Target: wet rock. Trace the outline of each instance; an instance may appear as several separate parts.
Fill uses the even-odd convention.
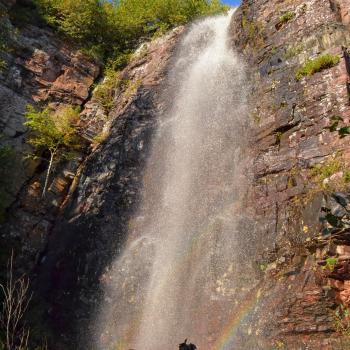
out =
[[[285,336],[285,345],[287,349],[321,348],[325,342],[330,350],[340,340],[331,336],[335,330],[332,322],[337,305],[336,290],[325,288],[332,278],[339,279],[337,284],[342,284],[342,298],[348,300],[343,281],[348,279],[347,258],[348,235],[339,233],[339,229],[332,231],[326,216],[330,214],[341,217],[347,215],[349,201],[347,193],[340,192],[329,196],[318,195],[309,200],[311,190],[310,170],[313,166],[338,151],[342,151],[346,165],[350,157],[350,150],[345,139],[340,139],[338,135],[325,129],[329,122],[329,116],[340,115],[348,122],[350,113],[348,101],[348,85],[349,75],[347,60],[343,55],[342,46],[350,46],[350,33],[347,27],[348,23],[349,7],[346,0],[327,0],[309,1],[297,0],[290,2],[257,0],[251,1],[245,0],[234,16],[231,27],[233,44],[246,59],[251,70],[251,97],[249,101],[249,113],[252,117],[251,147],[255,150],[251,166],[254,181],[248,201],[255,210],[255,216],[261,224],[261,231],[257,230],[256,237],[262,237],[263,247],[256,246],[261,251],[267,249],[275,252],[274,262],[286,254],[282,249],[274,250],[274,246],[288,247],[293,258],[277,274],[278,268],[265,274],[268,293],[275,310],[282,314],[276,319],[269,319],[264,327],[261,323],[259,329],[269,329],[272,337],[279,337],[278,327]],[[341,62],[335,67],[317,73],[297,81],[294,74],[309,59],[325,53],[341,56]],[[335,235],[334,241],[314,242],[313,237],[319,236],[321,228],[327,228],[326,233]],[[323,269],[328,257],[335,257],[339,260],[332,272]],[[288,10],[296,14],[288,21],[282,24],[280,19]],[[305,244],[310,249],[306,261],[300,251]],[[345,174],[339,172],[330,176],[336,181]],[[321,207],[330,210],[322,213],[323,223],[319,222]],[[275,324],[268,327],[268,321]]]

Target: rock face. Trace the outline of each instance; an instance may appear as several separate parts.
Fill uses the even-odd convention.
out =
[[[49,29],[29,24],[19,28],[12,23],[13,18],[9,18],[8,11],[12,11],[11,17],[15,17],[17,12],[30,10],[30,2],[26,5],[19,5],[11,10],[8,9],[15,4],[15,1],[5,1],[0,3],[1,14],[0,19],[1,41],[0,48],[0,60],[1,64],[0,73],[0,146],[7,145],[13,147],[16,154],[17,164],[14,174],[14,179],[6,199],[6,207],[12,203],[23,184],[33,175],[35,168],[34,164],[22,161],[23,154],[29,150],[24,141],[27,129],[23,124],[26,105],[31,104],[41,108],[48,106],[54,109],[64,105],[82,106],[88,97],[90,88],[100,71],[100,65],[86,57],[75,48],[63,42]]]
[[[342,119],[341,126],[348,126],[350,121],[349,94],[349,56],[347,48],[350,44],[349,19],[349,2],[340,0],[284,1],[246,0],[235,14],[232,24],[232,42],[246,59],[249,67],[252,87],[250,103],[252,152],[251,174],[254,179],[252,189],[248,196],[254,215],[260,222],[259,236],[263,237],[265,251],[258,260],[261,270],[265,271],[265,281],[262,288],[266,301],[260,311],[257,332],[272,340],[270,346],[278,346],[290,349],[343,349],[345,345],[341,336],[346,333],[346,326],[341,332],[337,326],[337,309],[348,305],[347,273],[337,277],[338,282],[329,282],[321,266],[331,256],[327,250],[316,255],[315,242],[312,249],[306,248],[323,227],[319,220],[321,207],[328,209],[327,202],[321,193],[325,188],[329,192],[346,188],[343,170],[348,167],[350,152],[347,138],[328,128],[339,115]],[[326,54],[341,58],[339,63],[300,78],[297,73],[309,59],[315,59]],[[348,249],[348,244],[342,244],[337,248],[343,255]],[[337,299],[331,283],[338,285]],[[330,164],[339,164],[328,172]],[[349,322],[343,314],[342,324]],[[326,245],[334,240],[330,235]],[[265,315],[271,315],[271,307],[274,313],[273,317]]]
[[[177,40],[183,29],[178,28],[165,37],[144,45],[136,54],[131,63],[122,73],[121,77],[125,82],[115,94],[114,107],[110,113],[105,139],[91,154],[85,161],[79,175],[72,197],[67,201],[63,216],[58,217],[51,233],[48,246],[37,269],[36,290],[40,298],[47,301],[49,311],[45,319],[56,334],[64,334],[66,338],[58,337],[51,347],[55,349],[82,349],[91,346],[91,340],[94,336],[89,329],[91,316],[100,299],[99,281],[108,263],[120,253],[124,241],[129,219],[139,203],[143,170],[150,146],[150,141],[157,122],[157,115],[166,106],[160,103],[159,96],[163,89],[163,82],[166,77],[166,69]],[[89,104],[87,113],[92,112],[94,101]]]
[[[251,349],[285,348],[290,349],[346,349],[349,345],[345,336],[350,329],[347,311],[350,306],[350,260],[348,167],[350,159],[347,131],[350,121],[349,95],[350,87],[350,17],[348,0],[245,0],[231,22],[232,43],[247,61],[251,84],[249,105],[251,124],[248,137],[251,141],[249,174],[253,183],[247,197],[249,212],[259,223],[256,234],[256,272],[262,280],[248,335],[261,335],[263,340]],[[140,200],[142,174],[159,113],[167,106],[160,99],[172,55],[183,28],[175,30],[165,37],[142,46],[120,77],[124,83],[115,88],[113,107],[109,114],[103,110],[96,99],[89,96],[90,88],[99,73],[99,66],[59,39],[48,29],[27,25],[17,31],[7,14],[8,8],[15,5],[15,0],[1,0],[1,9],[1,35],[5,35],[5,45],[0,48],[0,145],[12,145],[20,157],[25,152],[23,119],[26,103],[55,108],[65,104],[83,105],[80,126],[82,137],[94,144],[79,162],[70,163],[58,169],[51,187],[49,201],[42,202],[40,196],[40,176],[32,178],[36,165],[19,162],[15,184],[11,191],[7,206],[18,196],[9,220],[0,230],[22,246],[21,264],[30,267],[35,293],[33,306],[43,327],[38,332],[53,332],[49,349],[65,349],[90,348],[83,341],[93,339],[88,321],[101,297],[98,287],[105,268],[121,251],[130,219]],[[309,59],[316,59],[328,53],[335,61],[306,76],[297,77],[297,73]]]

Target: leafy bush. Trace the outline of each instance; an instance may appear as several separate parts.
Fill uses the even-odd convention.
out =
[[[296,13],[292,11],[288,11],[279,18],[279,22],[280,24],[284,24],[288,22],[293,19],[296,15]]]
[[[30,135],[27,142],[34,147],[34,153],[28,156],[35,158],[37,158],[39,154],[46,150],[48,150],[50,154],[49,164],[42,195],[45,196],[49,178],[52,168],[53,162],[67,156],[71,150],[79,147],[79,141],[77,137],[75,125],[79,116],[79,109],[68,106],[61,109],[55,113],[51,112],[47,108],[42,111],[36,111],[33,106],[28,105],[26,115],[27,120],[26,124],[30,130]]]
[[[330,270],[328,271],[333,272],[335,268],[335,267],[338,263],[338,259],[335,257],[329,257],[326,259],[326,263],[323,267],[324,270]]]
[[[340,62],[340,57],[338,56],[333,56],[329,54],[325,54],[325,55],[320,56],[315,59],[311,60],[308,60],[297,72],[295,77],[297,81],[301,80],[303,77],[312,75],[325,69],[331,68],[332,67],[336,65]]]
[[[104,74],[104,80],[99,84],[98,84],[93,93],[93,96],[104,109],[107,115],[109,112],[113,105],[116,89],[122,84],[122,80],[120,78],[120,72],[116,71],[111,68],[106,68]]]
[[[315,185],[314,191],[325,190],[329,192],[343,190],[349,186],[350,178],[350,172],[344,160],[338,155],[329,159],[328,159],[322,163],[316,164],[310,171],[311,182]]]
[[[327,129],[331,132],[337,132],[339,136],[341,139],[349,135],[350,135],[350,125],[343,125],[341,128],[339,125],[340,122],[344,122],[343,118],[337,115],[334,115],[330,117],[330,126],[325,127],[325,129]]]
[[[261,22],[250,20],[245,16],[247,15],[243,15],[241,25],[248,38],[248,41],[251,43],[254,48],[261,48],[264,44],[265,41],[264,36],[264,28]]]
[[[187,22],[199,16],[218,13],[227,9],[217,0],[143,0],[124,0],[111,2],[107,1],[91,0],[35,0],[46,22],[68,37],[80,42],[85,48],[98,52],[101,56],[116,57],[135,47],[141,38],[150,37],[159,30],[164,30]]]

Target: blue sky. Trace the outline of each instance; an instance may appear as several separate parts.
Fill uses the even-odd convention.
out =
[[[222,0],[223,3],[230,5],[239,5],[241,1],[239,0]]]

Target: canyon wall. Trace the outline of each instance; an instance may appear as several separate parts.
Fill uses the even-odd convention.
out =
[[[85,55],[74,46],[61,39],[51,30],[44,25],[30,1],[0,1],[0,63],[0,145],[11,147],[13,162],[11,172],[11,181],[1,186],[1,209],[4,210],[15,201],[18,193],[24,184],[35,174],[38,163],[22,159],[31,150],[25,143],[26,128],[24,115],[27,103],[39,108],[49,107],[53,109],[58,109],[62,106],[67,105],[82,106],[89,97],[89,91],[100,70],[100,65]]]
[[[142,175],[159,114],[168,107],[159,100],[178,40],[185,28],[178,28],[164,37],[142,45],[121,75],[122,84],[115,88],[113,107],[107,114],[91,94],[92,86],[100,73],[100,64],[84,55],[72,45],[61,39],[37,19],[20,25],[18,14],[31,8],[30,2],[1,0],[1,27],[6,39],[0,53],[1,64],[0,75],[0,146],[9,145],[15,149],[16,166],[11,187],[7,190],[5,207],[10,207],[7,220],[1,227],[1,251],[16,249],[18,271],[30,273],[34,293],[30,317],[34,333],[47,334],[52,349],[89,348],[84,342],[94,336],[89,328],[90,320],[102,298],[100,287],[106,267],[121,252],[128,227],[134,223],[129,220],[139,205]],[[340,127],[349,126],[350,57],[347,49],[350,45],[349,0],[244,0],[242,5],[235,13],[231,24],[232,45],[244,58],[250,81],[249,115],[251,119],[247,137],[252,143],[246,158],[251,160],[246,171],[253,184],[246,196],[248,212],[256,225],[256,241],[251,243],[257,254],[254,269],[261,280],[258,305],[253,312],[251,328],[246,329],[247,336],[254,334],[265,339],[262,348],[311,349],[345,349],[349,344],[346,335],[350,328],[346,311],[350,304],[350,236],[345,224],[332,226],[327,219],[328,214],[347,220],[349,201],[347,170],[350,159],[348,137],[331,128],[336,116]],[[82,105],[79,128],[85,147],[78,160],[58,165],[46,201],[41,201],[40,192],[45,167],[34,162],[22,161],[22,155],[29,150],[25,143],[26,129],[23,125],[25,106],[29,103],[41,107],[49,106],[56,109],[63,105]],[[341,58],[336,64],[299,79],[296,75],[305,62],[326,54]]]
[[[252,130],[248,136],[251,140],[252,161],[249,170],[254,183],[247,199],[251,204],[252,214],[258,221],[257,235],[263,243],[265,250],[257,260],[257,267],[265,277],[261,291],[265,296],[257,315],[256,333],[264,334],[276,348],[299,349],[345,349],[349,344],[346,336],[349,325],[347,314],[349,289],[349,276],[348,272],[349,250],[348,230],[346,225],[330,224],[332,216],[346,218],[349,200],[349,196],[346,173],[350,158],[349,139],[331,127],[334,120],[342,120],[339,125],[346,128],[350,121],[349,92],[349,54],[347,48],[350,44],[349,19],[349,1],[317,0],[304,1],[300,0],[287,1],[245,0],[232,21],[232,44],[237,47],[248,63],[251,83],[251,96],[249,104]],[[305,62],[327,54],[338,57],[339,63],[304,76],[297,76]]]

